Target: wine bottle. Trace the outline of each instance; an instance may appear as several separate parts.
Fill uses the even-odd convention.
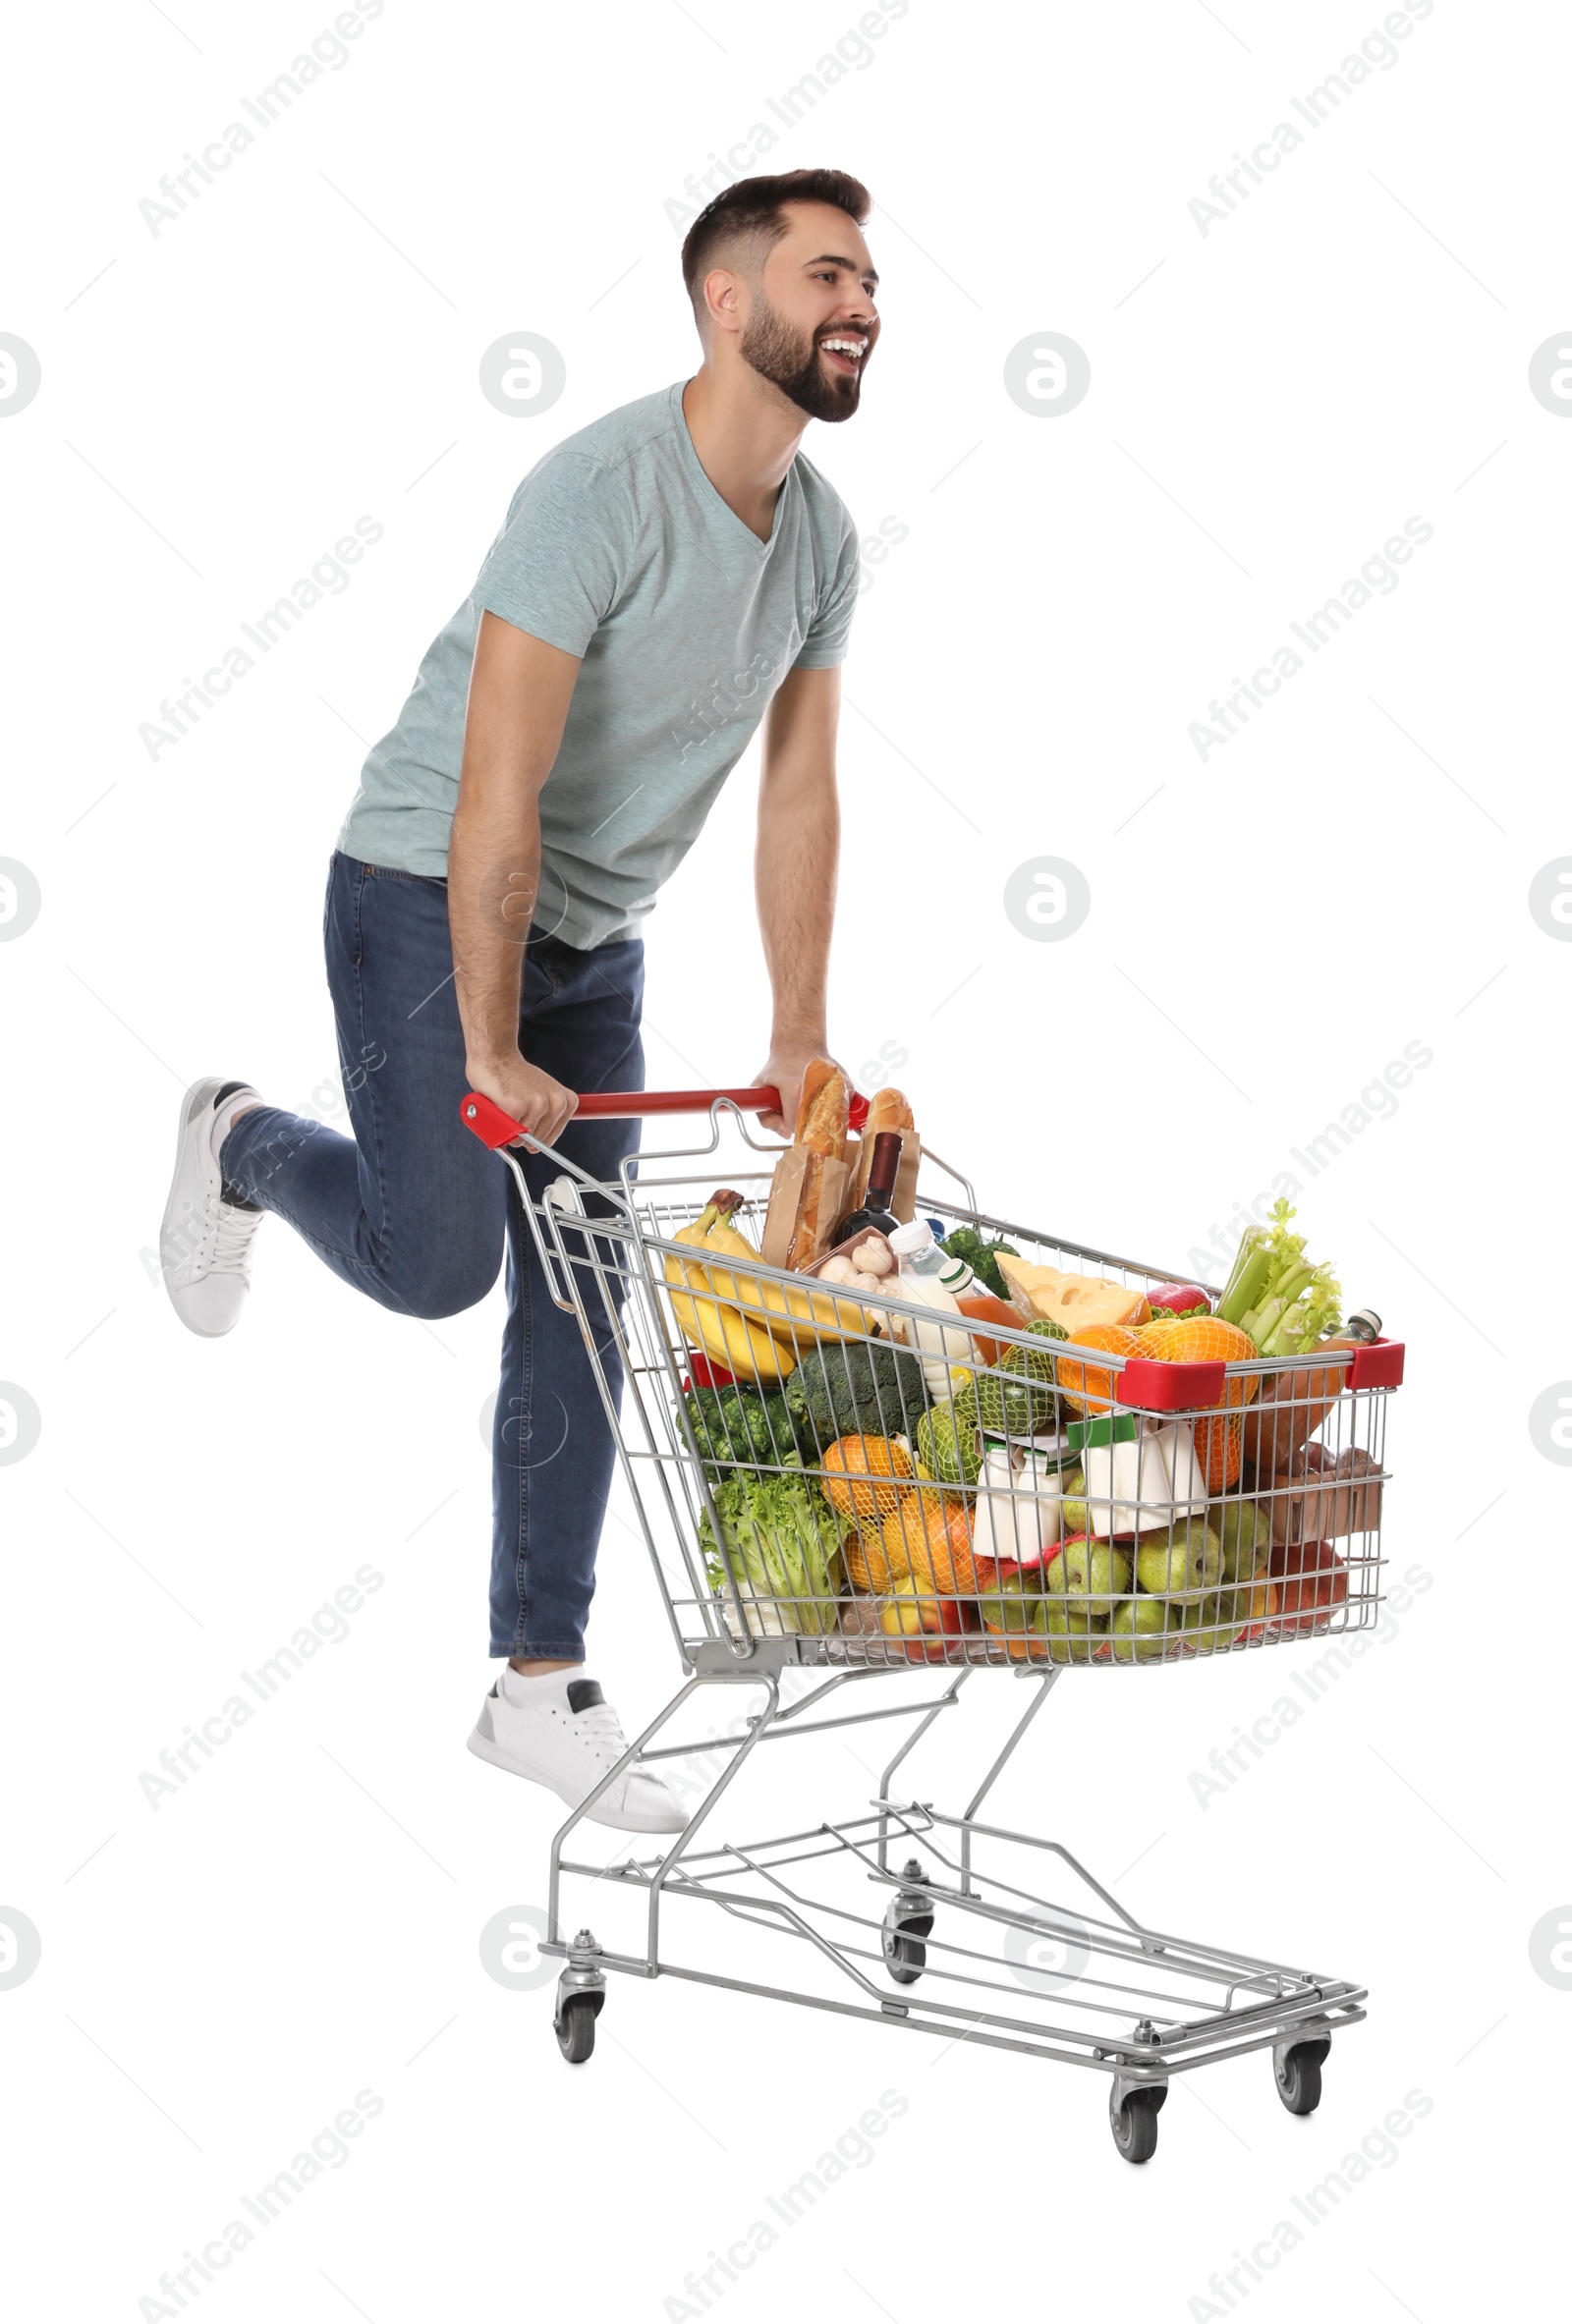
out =
[[[848,1213],[835,1228],[831,1241],[832,1247],[870,1230],[889,1236],[898,1225],[890,1210],[902,1152],[901,1133],[887,1131],[875,1134],[868,1183],[863,1203]]]

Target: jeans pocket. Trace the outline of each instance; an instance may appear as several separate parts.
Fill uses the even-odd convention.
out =
[[[555,999],[560,988],[560,971],[547,960],[540,945],[533,944],[527,947],[522,975],[521,998],[522,1009],[527,1013],[532,1003],[538,1005]]]
[[[337,851],[331,858],[323,911],[323,940],[331,986],[336,957],[358,970],[363,959],[362,904],[366,866]]]

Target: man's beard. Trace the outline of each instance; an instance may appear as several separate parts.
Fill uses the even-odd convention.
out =
[[[828,422],[844,421],[858,412],[862,370],[850,375],[829,371],[822,362],[815,338],[802,339],[759,293],[740,341],[740,355],[758,373],[773,384],[810,416]]]

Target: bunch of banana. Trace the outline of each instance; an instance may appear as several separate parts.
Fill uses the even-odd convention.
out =
[[[813,1346],[867,1333],[869,1325],[862,1309],[853,1301],[800,1285],[783,1286],[758,1275],[759,1254],[730,1221],[744,1198],[731,1190],[719,1190],[696,1222],[678,1231],[673,1240],[703,1254],[688,1260],[668,1254],[665,1270],[679,1326],[694,1345],[739,1379],[767,1386],[782,1380]],[[728,1259],[752,1262],[749,1269],[714,1263]]]

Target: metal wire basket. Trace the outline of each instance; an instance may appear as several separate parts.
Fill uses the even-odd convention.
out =
[[[584,1100],[584,1109],[708,1103],[711,1136],[702,1148],[645,1154],[608,1185],[568,1172],[536,1202],[520,1187],[553,1294],[580,1321],[685,1669],[752,1662],[902,1667],[913,1661],[1130,1669],[1374,1628],[1380,1603],[1386,1401],[1402,1375],[1402,1347],[1386,1341],[1290,1357],[1238,1356],[1165,1361],[1105,1333],[1094,1352],[1026,1322],[936,1326],[896,1293],[848,1292],[691,1239],[713,1193],[720,1116],[772,1093],[738,1091]],[[929,1154],[918,1207],[946,1231],[964,1225],[1008,1242],[1022,1259],[1147,1290],[1173,1277],[1166,1271],[980,1211],[968,1181]],[[758,1242],[772,1172],[733,1170],[734,1225]],[[619,1408],[605,1360],[613,1348],[626,1387]],[[591,1197],[594,1231],[575,1225]]]

